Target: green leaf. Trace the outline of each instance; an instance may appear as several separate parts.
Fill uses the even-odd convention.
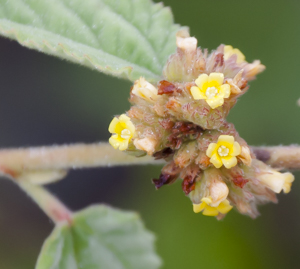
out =
[[[174,25],[171,10],[160,3],[156,5],[150,0],[41,0],[0,0],[0,34],[18,41],[22,45],[49,54],[70,60],[108,74],[134,80],[142,76],[151,81],[159,80],[165,63],[169,55],[175,51],[175,34],[179,29],[179,25]]]
[[[45,242],[37,263],[36,269],[135,269],[151,269],[158,268],[161,263],[160,258],[154,253],[154,236],[145,229],[138,215],[130,212],[125,212],[101,205],[102,206],[93,206],[74,214],[73,220],[71,224],[62,224],[57,226],[49,237]]]

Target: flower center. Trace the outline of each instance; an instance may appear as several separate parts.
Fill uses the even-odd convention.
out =
[[[215,87],[208,87],[206,91],[206,95],[208,99],[214,98],[218,93],[218,89]]]
[[[229,152],[229,148],[227,148],[227,147],[222,145],[222,147],[221,145],[218,149],[218,152],[219,156],[224,157],[228,156]]]
[[[121,132],[121,138],[126,139],[130,139],[131,135],[131,134],[130,130],[126,129],[123,129]]]

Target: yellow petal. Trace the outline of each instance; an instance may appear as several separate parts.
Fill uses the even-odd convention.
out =
[[[226,45],[225,47],[224,45],[224,53],[228,55],[228,53],[230,53],[233,49],[234,48],[230,45]]]
[[[206,74],[201,74],[195,81],[196,85],[201,89],[203,89],[203,86],[205,86],[204,84],[208,82],[208,75]]]
[[[223,143],[233,145],[234,143],[234,137],[229,135],[220,135],[218,139],[218,144],[221,143],[221,144]]]
[[[216,86],[219,86],[223,84],[224,78],[224,74],[222,73],[210,73],[209,77],[208,78],[208,82],[217,82]]]
[[[130,118],[124,114],[123,114],[119,117],[119,121],[123,122],[127,122],[130,121]]]
[[[227,214],[233,207],[232,207],[227,199],[223,201],[222,201],[218,207],[217,208],[218,211],[223,214]]]
[[[224,157],[226,158],[221,158],[222,162],[227,169],[229,169],[237,165],[237,158],[235,157]]]
[[[208,157],[212,157],[212,156],[217,149],[218,145],[215,143],[210,143],[206,152],[206,154]]]
[[[232,156],[236,156],[240,154],[241,154],[241,147],[238,142],[234,142],[232,148],[232,150],[230,154]]]
[[[241,63],[245,61],[245,57],[243,53],[238,49],[234,48],[236,49],[233,49],[233,54],[236,54],[237,56],[237,61],[235,62],[240,63]]]
[[[129,140],[125,139],[127,140],[125,140],[120,143],[119,150],[123,151],[127,149],[128,147]]]
[[[208,205],[212,202],[212,199],[209,197],[205,197],[201,199],[201,202],[203,202]]]
[[[203,215],[210,216],[217,216],[219,213],[216,207],[212,207],[207,205],[204,210],[203,213]]]
[[[207,104],[213,109],[218,108],[216,107],[222,106],[224,102],[224,98],[222,96],[218,95],[216,97],[209,99],[206,100]]]
[[[129,129],[131,133],[131,138],[133,136],[135,132],[135,128],[134,124],[130,121],[128,122],[126,122],[126,129]]]
[[[206,204],[205,203],[201,203],[199,204],[193,204],[193,210],[195,213],[199,213],[200,212],[205,208]]]
[[[243,53],[238,49],[235,48],[235,49],[231,46],[230,45],[226,45],[224,48],[224,59],[226,60],[230,58],[231,56],[235,54],[237,57],[237,58],[236,62],[239,63],[245,62],[245,57]]]
[[[285,182],[283,186],[283,192],[285,193],[289,193],[291,189],[292,182],[294,181],[294,177],[291,173],[288,172],[283,174],[285,177]]]
[[[190,89],[192,95],[195,100],[206,99],[207,99],[206,95],[202,92],[201,92],[200,88],[199,88],[195,86],[191,87],[191,91]]]
[[[114,135],[109,138],[109,143],[116,149],[120,146],[120,142],[122,142],[118,139],[118,135]]]
[[[221,159],[216,152],[210,159],[210,161],[216,168],[220,168],[222,165],[223,164]]]
[[[117,124],[119,123],[119,119],[115,117],[111,122],[108,129],[110,133],[115,133],[115,129]]]
[[[220,92],[223,93],[224,98],[228,98],[229,97],[231,92],[230,85],[228,84],[224,84],[220,86]]]

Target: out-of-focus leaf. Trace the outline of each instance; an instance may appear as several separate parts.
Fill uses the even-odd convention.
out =
[[[74,214],[74,216],[71,224],[67,223],[58,225],[49,237],[45,242],[37,263],[36,269],[136,269],[154,269],[159,267],[161,263],[159,257],[155,254],[154,247],[154,236],[145,229],[138,215],[130,212],[125,212],[100,205],[102,206],[94,206]]]
[[[32,0],[0,0],[0,35],[15,39],[22,45],[42,52],[60,57],[98,70],[111,75],[135,80],[142,75],[152,82],[160,78],[163,66],[169,55],[175,51],[175,34],[180,27],[174,24],[171,10],[160,3],[156,5],[150,0]]]

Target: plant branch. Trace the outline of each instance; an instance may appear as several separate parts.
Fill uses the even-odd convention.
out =
[[[277,168],[293,170],[300,170],[300,146],[296,145],[293,145],[289,146],[283,146],[261,147],[252,147],[253,150],[257,158],[273,167]]]
[[[70,210],[66,208],[66,206],[62,204],[59,200],[44,188],[40,186],[36,185],[34,185],[24,180],[16,181],[16,183],[31,197],[48,216],[53,222],[57,224],[57,223],[66,222],[71,223],[72,214]]]
[[[97,167],[102,167],[130,165],[155,164],[160,164],[164,162],[160,161],[156,161],[150,156],[136,158],[118,150],[114,150],[108,143],[95,143],[93,144],[76,144],[57,146],[51,146],[27,148],[0,150],[0,166],[8,170],[16,171],[33,170],[74,169]]]
[[[163,164],[164,160],[154,160],[151,156],[141,157],[135,157],[114,149],[107,143],[96,143],[92,144],[76,144],[57,146],[51,146],[15,149],[8,149],[0,150],[0,166],[1,170],[18,172],[29,171],[75,169],[97,167],[104,167],[130,165],[142,165],[149,164],[156,165]],[[300,169],[300,146],[291,146],[259,147],[252,147],[257,158],[274,167],[289,169]]]

